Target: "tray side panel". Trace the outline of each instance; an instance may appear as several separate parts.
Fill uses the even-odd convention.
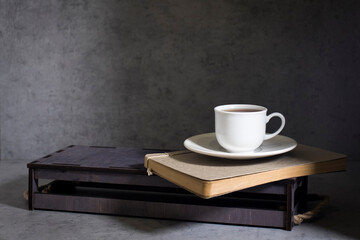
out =
[[[187,205],[174,203],[143,201],[139,201],[119,199],[111,199],[95,197],[64,196],[52,194],[35,194],[36,202],[35,209],[41,209],[67,211],[105,214],[129,216],[158,218],[195,221],[217,223],[233,224],[244,225],[261,226],[284,228],[285,216],[284,211],[274,210],[253,209],[241,208],[215,207],[211,206]]]

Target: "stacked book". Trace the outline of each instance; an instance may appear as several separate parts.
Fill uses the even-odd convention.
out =
[[[185,150],[176,152],[148,154],[145,158],[145,166],[150,174],[153,173],[203,198],[211,198],[263,184],[290,178],[298,177],[331,172],[342,171],[346,169],[346,157],[345,155],[324,150],[317,148],[299,144],[295,149],[287,153],[276,156],[264,158],[245,160],[223,159],[204,155]]]

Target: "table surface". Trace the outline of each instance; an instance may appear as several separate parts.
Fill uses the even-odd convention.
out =
[[[343,172],[317,175],[309,177],[309,193],[323,194],[330,196],[330,203],[321,213],[320,217],[312,222],[304,223],[299,226],[295,226],[291,232],[279,229],[214,224],[164,220],[114,216],[37,210],[33,211],[27,210],[27,203],[23,196],[23,192],[27,189],[28,177],[27,161],[15,160],[0,160],[0,240],[15,239],[35,239],[39,240],[46,239],[120,239],[207,239],[295,239],[360,239],[359,217],[360,213],[360,161],[348,161],[348,172]]]

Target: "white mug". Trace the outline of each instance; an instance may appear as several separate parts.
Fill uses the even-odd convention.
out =
[[[222,105],[214,108],[215,114],[215,127],[216,139],[221,146],[230,152],[245,152],[252,151],[259,147],[263,142],[263,141],[271,138],[279,134],[285,126],[285,117],[280,113],[273,113],[267,116],[267,108],[258,105],[240,104],[230,104],[228,105]],[[271,134],[266,134],[266,124],[274,116],[281,118],[281,126],[277,131]]]

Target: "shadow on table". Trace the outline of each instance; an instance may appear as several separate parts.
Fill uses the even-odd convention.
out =
[[[23,175],[9,181],[5,182],[0,182],[0,204],[2,204],[22,209],[28,209],[27,204],[28,204],[26,199],[25,199],[23,195],[24,193],[27,189],[28,183],[28,179],[27,175]]]
[[[190,224],[197,224],[194,222],[190,222],[177,220],[157,219],[153,218],[127,217],[119,217],[113,216],[114,220],[116,217],[116,219],[127,227],[132,229],[146,233],[151,233],[162,232],[160,231],[165,230],[167,231],[173,229],[178,229]]]
[[[360,162],[354,161],[348,161],[347,172],[342,172],[330,174],[325,174],[313,176],[309,179],[309,185],[312,191],[324,195],[328,195],[330,199],[329,203],[321,211],[319,218],[309,223],[303,223],[306,224],[311,224],[326,231],[333,232],[335,236],[337,234],[357,239],[360,239],[360,229],[359,225],[360,207],[359,203],[360,195]]]
[[[323,231],[332,232],[334,233],[334,240],[337,236],[342,239],[344,237],[348,238],[360,239],[360,229],[358,225],[359,223],[358,216],[360,212],[358,210],[352,211],[346,210],[341,207],[329,206],[325,208],[319,218],[307,223],[302,224],[310,224],[315,226],[320,229],[323,229]]]

